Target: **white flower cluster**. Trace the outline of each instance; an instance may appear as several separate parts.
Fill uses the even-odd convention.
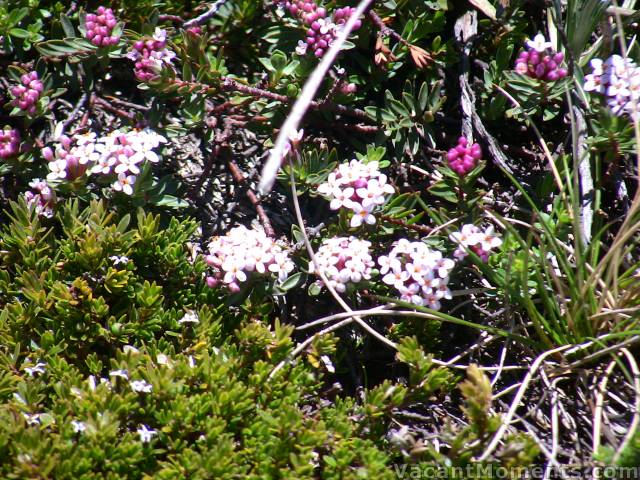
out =
[[[608,104],[614,114],[620,116],[626,114],[633,116],[638,114],[640,98],[640,68],[630,59],[618,55],[614,55],[604,61],[596,58],[591,60],[592,73],[585,76],[584,90],[596,92],[605,96]]]
[[[455,232],[450,235],[450,239],[458,245],[454,253],[454,257],[460,260],[465,258],[468,254],[468,250],[473,251],[483,262],[487,261],[491,250],[502,246],[502,241],[491,226],[483,230],[472,224],[467,224],[462,227],[461,231]]]
[[[205,259],[208,264],[215,269],[215,276],[207,278],[208,286],[215,287],[221,280],[231,292],[239,292],[239,283],[245,282],[248,277],[247,273],[255,272],[259,274],[266,274],[270,272],[277,275],[279,281],[282,282],[288,278],[288,274],[293,270],[294,264],[289,258],[288,252],[280,245],[266,235],[264,231],[255,229],[248,229],[243,226],[232,228],[225,236],[214,237],[208,246],[209,252]]]
[[[358,227],[364,222],[368,224],[375,224],[376,220],[372,212],[378,206],[384,204],[387,195],[394,192],[393,187],[387,183],[387,176],[379,172],[379,165],[377,161],[365,163],[355,159],[347,164],[341,164],[336,170],[329,174],[327,181],[318,187],[318,192],[330,198],[330,207],[333,211],[343,207],[352,211],[353,215],[350,222],[351,227]]]
[[[136,177],[140,172],[139,165],[146,160],[155,163],[160,159],[155,151],[161,144],[167,142],[166,138],[150,129],[146,129],[123,132],[116,130],[98,138],[94,132],[81,135],[76,135],[72,138],[62,135],[54,149],[47,147],[42,151],[44,157],[49,163],[50,172],[46,178],[50,180],[75,180],[88,172],[98,175],[111,175],[116,178],[111,187],[116,191],[121,191],[128,195],[132,195]]]
[[[311,261],[309,265],[309,271],[317,273],[322,270],[330,285],[338,292],[345,292],[348,282],[357,283],[371,278],[371,269],[375,264],[369,252],[371,242],[361,240],[353,237],[341,237],[326,239],[318,249],[315,254],[317,265]],[[315,283],[319,286],[323,286],[323,282],[319,280]]]
[[[381,256],[377,259],[380,266],[380,272],[383,276],[382,280],[385,284],[390,285],[397,289],[402,299],[419,306],[426,306],[434,310],[439,310],[441,306],[440,302],[442,298],[451,299],[451,293],[448,287],[449,275],[455,264],[453,260],[443,257],[441,252],[432,250],[424,243],[420,241],[411,242],[405,239],[401,239],[394,246],[388,256]]]

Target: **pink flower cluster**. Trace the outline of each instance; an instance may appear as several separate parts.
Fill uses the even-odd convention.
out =
[[[29,206],[35,209],[36,213],[47,218],[53,217],[53,208],[56,201],[56,197],[54,192],[44,180],[40,179],[34,179],[29,185],[33,191],[29,191],[25,192],[25,198]]]
[[[176,54],[167,48],[166,31],[157,27],[153,37],[136,41],[133,45],[133,50],[128,53],[126,57],[135,62],[135,67],[134,72],[137,79],[142,82],[146,82],[155,77],[159,74],[164,66],[170,66]]]
[[[487,262],[492,249],[500,247],[503,242],[497,235],[492,226],[483,230],[472,224],[467,224],[462,227],[461,231],[455,232],[450,235],[450,239],[459,246],[454,253],[454,257],[460,260],[464,259],[468,254],[469,250],[478,255],[483,262]]]
[[[299,41],[296,51],[299,55],[304,55],[308,52],[312,52],[318,58],[322,57],[337,35],[337,30],[346,23],[355,10],[353,7],[344,7],[335,10],[332,18],[327,16],[327,12],[324,7],[320,7],[312,0],[286,0],[283,5],[293,16],[297,16],[304,24],[308,28],[307,33],[306,41]],[[362,25],[359,19],[354,26],[355,31]]]
[[[608,104],[614,114],[619,116],[624,114],[637,115],[640,104],[640,68],[630,59],[617,55],[613,55],[605,61],[596,58],[591,60],[592,73],[585,76],[584,90],[598,93],[605,96]]]
[[[140,173],[139,165],[146,160],[155,164],[160,160],[154,149],[167,142],[166,138],[149,129],[126,132],[115,130],[104,136],[97,138],[95,133],[82,134],[76,135],[72,138],[62,135],[54,149],[46,146],[42,151],[43,156],[49,163],[50,174],[46,177],[50,180],[74,180],[84,175],[90,167],[91,174],[118,176],[112,185],[113,190],[122,192],[128,195],[133,195],[133,187],[136,181],[136,175]]]
[[[365,163],[355,159],[347,164],[342,164],[334,171],[330,173],[326,182],[318,186],[317,192],[330,198],[330,209],[336,210],[344,207],[352,211],[353,215],[350,222],[351,227],[358,227],[364,223],[375,224],[376,220],[373,214],[375,208],[385,203],[387,195],[394,192],[393,187],[387,183],[387,176],[379,172],[379,165],[377,161]]]
[[[317,263],[310,262],[309,271],[317,274],[320,270],[326,277],[329,283],[336,291],[341,293],[345,292],[348,284],[371,279],[372,268],[375,264],[369,252],[371,242],[360,240],[355,237],[339,237],[335,238],[325,239],[315,254]],[[315,284],[321,287],[325,285],[322,280],[318,280]]]
[[[21,75],[21,84],[14,86],[9,90],[14,98],[10,104],[31,115],[36,114],[36,104],[42,93],[44,88],[43,84],[39,78],[37,72],[34,71]]]
[[[411,242],[406,239],[401,239],[394,246],[388,256],[379,256],[378,261],[383,282],[396,288],[400,294],[402,300],[407,301],[419,306],[426,306],[434,310],[439,310],[441,306],[440,299],[452,299],[451,293],[448,287],[449,275],[455,264],[453,260],[443,257],[441,252],[432,250],[424,243],[420,241]]]
[[[63,135],[58,139],[59,143],[54,148],[46,147],[42,150],[43,157],[49,162],[48,165],[50,172],[47,176],[47,180],[65,180],[72,181],[84,175],[91,163],[97,161],[100,157],[100,152],[96,147],[96,134],[91,132],[87,134],[77,135],[73,138]]]
[[[522,75],[527,75],[532,78],[548,81],[556,81],[567,76],[568,72],[566,68],[560,66],[565,58],[563,52],[555,52],[552,48],[551,42],[547,42],[543,35],[539,34],[534,39],[526,41],[527,50],[520,53],[516,61],[515,68],[516,72]]]
[[[464,176],[476,167],[478,162],[482,157],[481,147],[476,143],[469,146],[466,138],[461,136],[458,140],[458,145],[447,152],[447,157],[450,168],[460,176]]]
[[[263,230],[249,229],[243,226],[232,228],[225,236],[214,237],[208,246],[209,253],[205,258],[207,264],[213,267],[215,274],[206,278],[209,287],[214,287],[223,282],[230,292],[236,293],[241,289],[239,284],[246,281],[252,272],[262,275],[275,274],[280,282],[284,282],[295,266],[289,258],[288,252],[279,244],[265,234]]]
[[[20,134],[18,130],[5,127],[4,129],[0,130],[0,159],[4,159],[12,157],[16,155],[20,152],[20,146],[21,138]]]
[[[117,24],[117,20],[111,8],[106,8],[100,5],[95,14],[87,14],[85,18],[85,27],[86,31],[85,36],[92,44],[98,47],[106,47],[116,45],[120,39],[120,35],[113,35],[113,31]]]

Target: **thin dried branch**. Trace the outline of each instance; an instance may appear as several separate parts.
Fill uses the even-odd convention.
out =
[[[227,0],[217,0],[211,5],[207,11],[195,18],[188,21],[183,24],[183,28],[187,29],[196,26],[201,25],[205,23],[215,15],[219,9]]]

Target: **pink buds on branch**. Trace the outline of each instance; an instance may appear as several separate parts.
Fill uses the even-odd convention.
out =
[[[4,159],[16,156],[20,151],[20,145],[21,139],[20,134],[18,130],[5,127],[4,129],[0,130],[0,159]]]
[[[567,69],[561,66],[564,59],[564,53],[553,50],[551,42],[547,42],[543,35],[539,34],[533,39],[526,42],[527,50],[521,52],[516,61],[515,68],[516,72],[522,75],[526,75],[532,78],[547,81],[556,81],[566,77],[568,73]]]
[[[447,158],[450,168],[454,171],[461,177],[465,176],[477,166],[478,161],[482,158],[482,154],[480,146],[476,143],[469,146],[466,137],[460,137],[457,146],[449,150],[447,154]]]
[[[11,105],[18,108],[26,113],[33,116],[37,110],[37,103],[44,89],[43,83],[39,78],[37,72],[33,71],[20,76],[21,83],[11,88],[10,93],[15,98],[11,101]]]
[[[95,14],[87,14],[85,18],[85,38],[91,42],[95,47],[106,47],[116,45],[120,39],[120,33],[113,33],[117,24],[117,20],[111,8],[106,8],[100,5]]]

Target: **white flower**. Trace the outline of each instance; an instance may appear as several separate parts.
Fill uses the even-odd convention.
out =
[[[161,365],[168,366],[170,367],[172,363],[170,359],[167,355],[160,353],[156,355],[156,360],[157,364]]]
[[[125,345],[123,348],[123,352],[126,354],[132,353],[130,354],[136,354],[140,353],[138,349],[130,345]]]
[[[66,168],[67,168],[67,164],[66,160],[62,159],[58,159],[48,163],[48,168],[50,169],[50,173],[47,175],[47,179],[52,180],[61,179],[65,179],[67,175]]]
[[[354,214],[351,219],[350,226],[353,228],[361,226],[363,222],[371,225],[376,223],[376,220],[372,213],[373,206],[371,205],[367,207],[356,203],[355,202],[353,206],[354,210]]]
[[[152,385],[148,383],[144,380],[136,380],[130,382],[130,385],[133,391],[141,393],[150,393],[152,390]]]
[[[547,42],[545,36],[541,34],[537,34],[533,40],[527,40],[526,43],[527,47],[541,53],[546,51],[548,49],[552,48],[553,46],[551,42]]]
[[[128,175],[128,176],[124,173],[119,173],[118,176],[117,181],[112,184],[112,188],[117,191],[121,191],[128,195],[133,195],[133,188],[132,188],[136,181],[136,177],[132,175]]]
[[[372,161],[366,164],[358,160],[353,160],[348,163],[340,164],[338,168],[329,174],[326,181],[318,186],[317,191],[328,199],[332,210],[343,208],[350,210],[354,213],[350,222],[352,227],[358,227],[364,223],[375,224],[374,208],[385,203],[387,195],[394,192],[393,187],[387,183],[387,177],[379,171],[378,162]]]
[[[32,426],[39,425],[41,421],[41,418],[42,414],[40,413],[28,414],[30,413],[22,413],[22,414],[26,421],[29,426]]]
[[[480,238],[480,243],[483,250],[489,251],[502,245],[502,239],[499,238],[495,232],[493,227],[491,225],[483,232]]]
[[[165,42],[167,34],[166,30],[159,28],[161,27],[156,27],[153,35],[153,39],[159,42]]]
[[[142,424],[141,424],[137,430],[137,432],[140,438],[140,442],[147,443],[151,441],[154,435],[157,435],[157,431],[153,429],[149,429],[146,425]]]
[[[396,288],[399,289],[404,286],[405,282],[411,278],[411,274],[407,271],[403,270],[398,270],[396,271],[387,273],[382,280],[385,284],[392,285]]]
[[[454,253],[454,257],[460,260],[467,256],[467,250],[473,247],[476,254],[482,258],[488,256],[490,251],[502,245],[502,240],[496,234],[493,227],[488,227],[484,232],[477,227],[471,224],[467,224],[462,227],[461,231],[452,233],[449,237],[453,241],[459,245]]]
[[[129,379],[128,375],[128,371],[125,369],[117,369],[119,370],[114,370],[109,372],[109,376],[114,377],[118,377],[127,380]]]
[[[116,163],[116,158],[112,156],[101,156],[97,161],[95,165],[91,169],[91,173],[96,174],[110,174],[112,168]]]
[[[335,368],[330,359],[327,355],[321,355],[320,359],[324,364],[326,369],[331,373],[335,373]]]
[[[456,264],[451,259],[443,258],[441,252],[432,250],[422,242],[411,242],[406,239],[400,239],[388,255],[379,257],[378,262],[384,275],[382,279],[383,283],[394,287],[400,295],[401,299],[419,306],[428,306],[433,309],[439,309],[441,304],[437,301],[441,298],[450,298],[450,293],[447,287],[449,273]],[[438,290],[438,298],[432,298],[435,290]]]
[[[245,266],[244,261],[234,261],[234,259],[229,259],[222,264],[222,268],[225,272],[223,279],[223,282],[229,284],[235,282],[237,279],[240,283],[246,281],[247,277],[246,273],[242,270]]]
[[[178,323],[182,324],[187,323],[195,323],[195,324],[199,323],[199,317],[197,313],[191,310],[188,310],[180,320],[178,320]]]
[[[309,266],[310,271],[318,274],[321,270],[331,286],[338,292],[345,292],[347,283],[357,283],[364,279],[371,279],[371,269],[375,265],[369,252],[370,242],[360,240],[354,237],[339,237],[325,240],[316,253],[316,265],[312,261]],[[318,279],[318,285],[322,286],[322,281]]]
[[[71,423],[74,433],[83,433],[86,429],[87,428],[85,423],[81,421],[76,420],[72,420]]]
[[[25,367],[24,369],[27,374],[32,377],[37,374],[44,374],[45,370],[46,364],[42,362],[38,362],[32,367]]]
[[[273,263],[270,263],[268,268],[270,272],[277,273],[279,282],[284,282],[288,278],[288,274],[292,271],[294,267],[294,263],[290,260],[287,254],[281,252],[274,255]]]
[[[330,203],[330,210],[337,210],[343,207],[347,208],[351,208],[353,204],[351,198],[354,193],[354,189],[350,187],[343,189],[336,187],[332,193],[333,197]]]
[[[112,260],[114,265],[125,264],[126,264],[131,260],[127,257],[125,256],[121,256],[113,255],[115,256],[110,256],[109,259]]]
[[[289,254],[279,243],[268,237],[262,230],[254,229],[250,230],[243,226],[231,229],[225,236],[216,237],[208,244],[209,254],[205,256],[206,262],[215,270],[216,282],[221,280],[231,288],[238,288],[238,282],[246,282],[249,273],[254,272],[263,275],[269,273],[276,274],[280,282],[284,281],[295,266],[289,259]]]

